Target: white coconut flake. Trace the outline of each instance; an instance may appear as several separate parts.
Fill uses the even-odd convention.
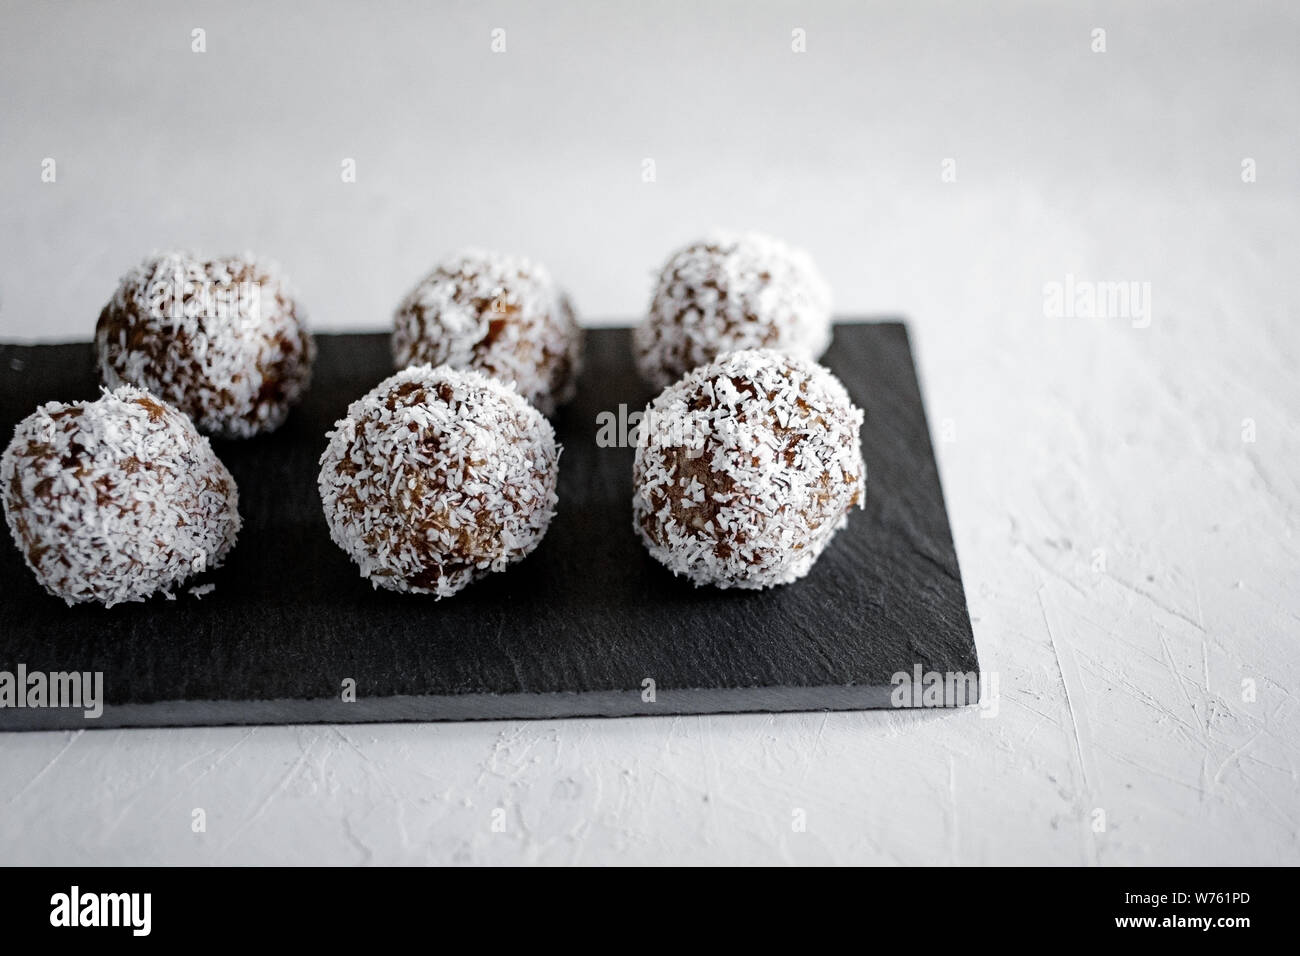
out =
[[[68,603],[99,602],[108,605],[143,600],[160,592],[171,598],[170,590],[194,574],[194,555],[205,555],[205,566],[218,566],[235,543],[241,525],[235,481],[187,416],[140,389],[124,385],[92,402],[46,403],[20,423],[0,460],[0,479],[7,525],[27,564],[45,588]]]
[[[762,234],[719,231],[674,253],[660,273],[647,318],[634,330],[634,344],[639,372],[655,386],[664,387],[688,371],[731,351],[768,347],[815,362],[825,351],[831,340],[831,299],[829,290],[808,254]]]
[[[447,597],[491,571],[499,571],[529,555],[543,539],[555,512],[559,449],[550,423],[511,387],[477,371],[420,365],[398,372],[353,404],[329,434],[317,482],[331,536],[375,587]]]
[[[772,350],[742,350],[698,368],[662,392],[646,409],[634,463],[634,526],[650,553],[666,567],[700,585],[761,589],[791,582],[805,576],[838,530],[846,525],[849,512],[864,501],[866,472],[858,436],[864,417],[834,374],[819,365]]]
[[[190,415],[200,430],[223,437],[245,438],[277,429],[308,388],[316,348],[305,326],[305,317],[277,263],[248,254],[207,260],[185,252],[170,252],[149,257],[122,279],[111,301],[103,308],[96,329],[96,355],[102,383],[111,389],[126,383],[146,389]]]
[[[574,397],[581,362],[583,337],[571,302],[542,265],[528,260],[470,248],[440,263],[410,292],[395,312],[392,350],[397,368],[420,364],[477,370],[513,386],[547,416]]]

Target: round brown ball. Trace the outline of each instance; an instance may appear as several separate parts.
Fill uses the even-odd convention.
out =
[[[144,388],[188,414],[200,430],[219,437],[242,438],[272,431],[280,426],[308,388],[315,351],[300,308],[276,264],[250,255],[203,259],[178,251],[150,257],[126,274],[99,317],[95,337],[97,361],[102,383],[110,389],[126,383]]]
[[[770,350],[744,350],[692,371],[649,403],[642,421],[634,462],[634,527],[653,557],[698,585],[760,589],[791,582],[806,575],[855,507],[864,500],[866,471],[858,435],[864,417],[833,373],[817,364]]]
[[[347,417],[337,422],[322,456],[318,484],[332,539],[349,555],[375,587],[448,597],[489,572],[501,571],[531,553],[543,539],[555,512],[559,449],[550,423],[511,387],[475,371],[416,365],[391,377],[349,407]]]
[[[235,481],[187,416],[140,389],[124,386],[92,402],[48,403],[20,422],[0,461],[0,477],[6,522],[14,540],[39,583],[67,603],[98,602],[111,606],[167,592],[196,573],[220,564],[235,543],[241,525]]]
[[[732,351],[765,347],[816,362],[831,342],[831,294],[808,254],[762,234],[718,231],[675,252],[660,272],[647,317],[633,332],[637,363],[643,378],[663,388],[688,371]]]
[[[581,362],[583,338],[572,303],[540,263],[480,250],[466,250],[440,263],[408,294],[395,313],[392,349],[397,368],[420,364],[477,370],[513,386],[548,417],[573,398]]]

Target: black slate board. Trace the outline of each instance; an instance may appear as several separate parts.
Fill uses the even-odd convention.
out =
[[[0,542],[0,671],[101,671],[106,702],[102,717],[87,720],[79,709],[0,708],[0,729],[465,719],[874,708],[891,706],[891,677],[899,672],[975,673],[979,665],[905,326],[892,323],[839,324],[826,363],[867,413],[861,438],[868,467],[867,499],[805,580],[761,593],[695,588],[648,558],[631,526],[631,448],[597,447],[597,416],[641,409],[653,394],[635,375],[627,329],[592,330],[578,400],[554,419],[562,445],[559,513],[539,550],[506,573],[491,576],[447,600],[374,591],[329,539],[314,483],[325,433],[353,400],[392,372],[386,335],[321,336],[314,386],[307,401],[276,434],[244,442],[213,442],[239,484],[245,528],[225,566],[192,583],[214,583],[213,593],[114,607],[66,606],[40,589],[10,541]],[[88,344],[0,348],[0,437],[43,401],[93,398],[97,394]],[[355,680],[356,702],[342,701],[344,679]],[[655,682],[655,700],[642,700],[647,678]]]

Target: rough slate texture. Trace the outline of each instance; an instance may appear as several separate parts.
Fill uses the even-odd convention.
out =
[[[244,442],[213,442],[239,484],[245,528],[225,567],[194,582],[216,584],[214,593],[113,608],[68,607],[39,588],[9,541],[0,546],[0,669],[103,671],[107,709],[98,721],[69,710],[0,709],[0,729],[508,717],[863,708],[889,706],[890,676],[900,671],[972,672],[979,665],[905,328],[901,323],[840,324],[825,360],[867,412],[862,438],[868,473],[866,508],[855,512],[806,580],[763,593],[695,589],[646,556],[630,524],[632,449],[596,447],[598,412],[641,409],[653,394],[634,375],[627,329],[591,330],[579,399],[554,420],[562,444],[559,513],[541,547],[523,563],[441,602],[374,591],[328,538],[314,483],[324,434],[350,402],[391,372],[386,335],[322,336],[313,391],[277,434]],[[94,397],[89,345],[0,347],[0,433],[7,442],[14,424],[41,402]],[[357,703],[340,701],[342,681],[356,679]],[[656,701],[641,700],[646,677],[656,682]]]

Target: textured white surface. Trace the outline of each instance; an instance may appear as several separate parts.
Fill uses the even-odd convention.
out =
[[[1298,553],[1300,361],[1300,9],[1280,3],[1092,3],[1072,11],[1023,4],[722,7],[705,18],[683,6],[460,10],[439,20],[410,4],[357,15],[298,7],[123,15],[115,4],[7,5],[0,42],[4,121],[0,126],[0,337],[85,337],[120,273],[153,246],[254,247],[283,260],[321,327],[378,327],[432,258],[468,242],[541,256],[570,285],[583,315],[634,317],[666,252],[714,224],[760,228],[810,249],[846,312],[905,313],[913,330],[982,662],[1000,678],[998,715],[860,713],[460,725],[222,729],[0,735],[0,857],[9,862],[797,862],[1300,863],[1300,557]],[[1150,282],[1151,321],[1048,317],[1043,286],[1067,279]],[[508,53],[489,55],[490,29],[507,27]],[[57,185],[38,181],[44,156],[59,157]],[[189,53],[191,27],[207,28],[208,54]],[[343,156],[358,158],[358,183],[338,182]],[[1092,28],[1106,27],[1108,53],[1089,52]],[[792,28],[807,29],[807,54],[790,53]],[[641,183],[642,159],[656,159],[657,182]],[[190,831],[194,807],[207,811],[207,833]],[[941,182],[943,159],[956,159],[957,181]],[[1257,161],[1258,181],[1241,181],[1245,157]]]

